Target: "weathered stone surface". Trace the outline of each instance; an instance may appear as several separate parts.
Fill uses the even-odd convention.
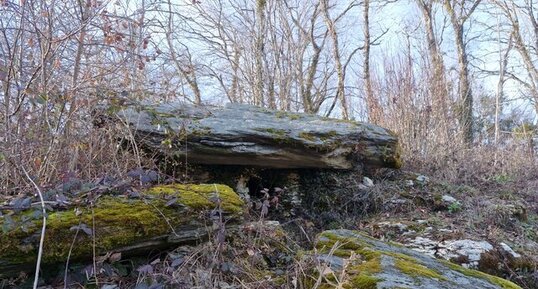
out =
[[[507,280],[478,271],[468,269],[444,260],[439,260],[399,245],[386,243],[362,234],[356,231],[344,230],[326,231],[319,235],[316,247],[317,254],[312,255],[328,267],[321,270],[322,278],[314,278],[322,281],[318,288],[328,289],[335,288],[334,284],[343,284],[343,288],[418,288],[429,289],[433,288],[446,289],[470,288],[477,289],[516,289],[520,287]]]
[[[92,259],[94,243],[97,255],[112,252],[119,252],[125,255],[140,254],[147,254],[148,250],[168,247],[172,245],[196,241],[204,238],[212,230],[211,222],[208,218],[211,211],[218,209],[223,213],[224,219],[230,227],[241,222],[244,208],[244,204],[240,197],[230,188],[224,185],[203,184],[199,185],[186,185],[174,184],[154,187],[146,191],[138,198],[129,198],[122,196],[100,196],[92,207],[80,208],[78,213],[72,209],[48,213],[43,255],[43,268],[47,269],[47,264],[65,263],[69,254],[72,261]],[[15,221],[16,225],[0,234],[0,278],[18,273],[22,270],[32,270],[36,263],[42,221],[40,216],[32,217],[32,211],[24,211],[13,214],[11,218]],[[0,227],[4,227],[6,219],[0,218]]]
[[[144,147],[154,152],[159,152],[163,155],[198,164],[255,166],[269,168],[329,168],[338,169],[377,168],[382,167],[397,168],[401,166],[398,138],[391,132],[378,126],[357,122],[324,118],[315,115],[274,111],[247,105],[229,104],[224,107],[200,107],[178,103],[154,105],[131,104],[114,111],[115,115],[132,130],[135,140]]]
[[[426,253],[431,256],[434,256],[448,260],[466,260],[462,263],[465,267],[474,268],[478,268],[480,263],[482,254],[493,250],[494,248],[488,241],[478,241],[463,239],[465,240],[445,240],[440,242],[421,237],[417,237],[413,240],[409,240],[408,246],[420,252]]]

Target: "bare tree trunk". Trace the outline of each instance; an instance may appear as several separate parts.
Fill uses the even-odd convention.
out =
[[[497,88],[495,102],[495,135],[494,137],[495,141],[495,145],[498,146],[500,137],[500,114],[502,113],[503,93],[504,84],[505,80],[505,76],[508,59],[509,54],[512,47],[512,35],[509,39],[508,46],[504,54],[501,53],[500,32],[498,29],[499,61],[499,78],[497,84]]]
[[[187,65],[180,63],[171,35],[173,30],[173,17],[172,4],[170,0],[168,0],[168,12],[169,16],[168,18],[167,25],[166,38],[172,60],[176,68],[187,82],[194,95],[195,100],[193,101],[197,104],[201,104],[202,102],[201,94],[198,83],[195,68],[192,62],[192,57],[188,48],[189,47],[185,47],[186,52],[188,56],[189,60]]]
[[[464,39],[464,25],[481,1],[482,0],[475,0],[468,12],[463,12],[466,0],[460,0],[459,6],[462,8],[457,13],[454,8],[456,4],[456,0],[445,0],[444,3],[445,8],[449,15],[453,30],[454,30],[455,42],[457,50],[457,54],[459,69],[459,99],[461,103],[461,108],[459,114],[461,128],[464,142],[468,144],[472,143],[473,139],[473,98],[469,76],[469,72],[468,68],[469,64],[468,60],[468,56]]]
[[[78,1],[81,20],[81,29],[78,38],[77,48],[73,68],[73,75],[71,83],[71,94],[69,110],[68,115],[65,126],[65,134],[68,135],[70,134],[71,122],[71,117],[75,112],[78,106],[77,101],[77,97],[76,88],[78,84],[81,67],[82,56],[84,52],[84,48],[86,35],[86,23],[89,17],[89,5],[81,0]],[[75,150],[74,154],[70,161],[68,165],[68,171],[73,172],[76,166],[76,162],[78,158],[78,150]],[[70,100],[66,100],[63,105],[65,108],[66,102]]]
[[[473,99],[469,77],[468,64],[468,59],[463,38],[463,25],[455,25],[453,21],[453,27],[455,30],[455,42],[457,49],[459,70],[459,98],[461,102],[460,121],[462,128],[463,138],[466,143],[472,143],[473,139]]]
[[[314,51],[310,64],[308,68],[308,72],[305,86],[304,86],[302,94],[304,108],[306,113],[316,113],[317,109],[313,103],[313,99],[312,90],[318,67],[321,51],[322,53],[322,47],[324,46],[325,38],[328,34],[328,30],[327,30],[320,46],[317,42],[314,34],[315,24],[315,19],[313,16],[311,25],[312,24],[309,37]],[[318,12],[314,12],[314,16]]]
[[[338,81],[336,93],[334,101],[329,110],[327,115],[329,115],[334,107],[336,100],[340,100],[340,103],[342,111],[342,117],[345,119],[349,119],[349,115],[347,102],[347,98],[345,94],[345,72],[342,63],[340,54],[339,41],[338,34],[336,30],[335,23],[330,17],[329,13],[328,0],[321,0],[322,6],[322,10],[327,27],[333,43],[333,50],[332,50]]]
[[[370,70],[370,54],[371,44],[370,29],[369,16],[370,0],[365,0],[363,10],[363,20],[364,22],[363,27],[364,47],[363,45],[364,53],[363,72],[363,76],[365,87],[365,93],[368,112],[368,118],[370,123],[378,124],[380,120],[380,113],[381,113],[379,105],[378,100],[374,98],[372,88],[372,84]]]
[[[432,2],[423,5],[422,8],[425,24],[427,40],[427,46],[430,57],[430,59],[432,62],[434,70],[434,82],[435,90],[445,86],[444,79],[444,66],[442,58],[440,54],[438,45],[434,30],[432,10]]]
[[[234,46],[234,56],[233,54],[234,59],[232,67],[233,73],[231,89],[231,97],[235,100],[231,102],[236,102],[243,103],[244,101],[241,94],[237,91],[239,91],[239,75],[238,77],[239,70],[239,66],[241,53],[239,49],[240,48],[238,48]]]
[[[525,43],[521,34],[521,32],[518,19],[516,14],[514,13],[511,18],[513,30],[513,34],[515,47],[517,51],[518,51],[522,58],[530,78],[531,79],[529,83],[530,85],[532,94],[535,102],[538,102],[538,95],[537,91],[538,87],[538,68],[534,65],[529,48]],[[536,112],[538,113],[538,107],[535,108]]]
[[[535,104],[535,111],[538,112],[538,66],[536,66],[532,56],[533,52],[534,51],[538,50],[538,22],[534,13],[532,2],[527,2],[523,5],[517,6],[513,3],[504,1],[494,0],[495,4],[500,8],[510,23],[511,27],[511,39],[512,37],[514,47],[518,52],[522,59],[529,77],[529,81],[526,81],[521,78],[516,77],[516,80],[528,88],[531,96],[530,98]],[[519,21],[518,10],[523,10],[523,14],[527,16],[532,27],[534,43],[527,43],[522,35],[522,32]]]
[[[317,76],[321,53],[325,45],[325,42],[328,36],[329,31],[328,28],[320,39],[315,35],[316,21],[319,16],[319,3],[314,5],[312,13],[309,23],[308,32],[305,27],[301,27],[299,21],[292,16],[292,20],[296,24],[300,31],[301,35],[306,41],[300,54],[305,56],[305,52],[308,45],[311,45],[313,50],[306,69],[306,79],[303,78],[303,72],[302,65],[303,61],[298,61],[299,68],[297,69],[299,74],[299,82],[300,94],[304,111],[307,113],[317,113],[321,104],[319,102],[316,98],[314,92],[314,82]]]
[[[265,28],[265,14],[266,0],[257,0],[256,7],[256,23],[257,29],[255,43],[255,70],[254,93],[254,104],[260,106],[264,106],[264,96],[263,98],[264,89],[263,58],[264,54]]]
[[[437,121],[436,126],[438,127],[442,137],[446,142],[450,137],[448,125],[447,123],[449,119],[448,112],[448,99],[443,59],[439,49],[434,30],[433,5],[433,0],[416,0],[419,7],[423,15],[423,19],[426,32],[427,48],[431,64],[434,69],[431,82],[429,85],[429,92],[432,103],[432,114],[436,117],[435,121]]]

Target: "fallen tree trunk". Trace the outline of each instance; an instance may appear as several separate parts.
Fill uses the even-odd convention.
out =
[[[153,152],[197,164],[255,166],[269,168],[317,168],[348,169],[397,168],[401,166],[398,138],[390,131],[375,125],[357,122],[325,118],[316,115],[269,110],[247,105],[230,104],[224,107],[201,107],[183,104],[170,104],[152,105],[132,104],[116,109],[114,114],[130,129],[129,136],[133,136],[137,143]]]

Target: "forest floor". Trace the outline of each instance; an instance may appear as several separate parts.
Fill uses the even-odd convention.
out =
[[[63,269],[53,275],[45,276],[48,280],[41,288],[65,288],[64,279],[70,285],[66,288],[247,288],[303,288],[301,283],[314,265],[302,258],[302,252],[314,249],[315,236],[323,230],[343,228],[359,230],[381,240],[397,242],[437,257],[444,257],[460,264],[473,263],[464,254],[447,257],[448,252],[442,250],[448,241],[469,240],[480,242],[486,241],[494,248],[481,256],[481,260],[473,265],[479,270],[511,280],[526,289],[538,288],[538,179],[516,180],[506,175],[498,175],[476,182],[474,186],[439,181],[424,175],[404,172],[392,172],[364,179],[360,186],[360,196],[340,196],[340,199],[350,199],[344,203],[334,203],[321,215],[298,214],[292,218],[282,218],[276,204],[261,214],[263,200],[251,200],[251,207],[246,224],[238,230],[227,230],[225,224],[221,224],[227,238],[212,235],[207,242],[182,246],[170,251],[156,251],[140,258],[121,259],[109,257],[98,259],[97,274],[92,274],[96,263],[73,265],[66,275]],[[23,274],[18,278],[2,281],[0,288],[28,287],[32,278]],[[501,244],[506,245],[522,256],[514,258]],[[354,205],[355,200],[363,207],[368,203],[368,211],[363,210]]]

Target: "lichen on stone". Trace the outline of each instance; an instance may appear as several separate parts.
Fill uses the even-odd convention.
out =
[[[368,289],[373,289],[377,288],[377,283],[383,279],[374,275],[382,271],[381,262],[381,253],[372,248],[368,247],[366,243],[360,242],[356,239],[342,237],[330,232],[323,232],[318,238],[318,242],[316,246],[318,253],[331,254],[335,256],[347,259],[351,263],[344,269],[349,277],[349,280],[339,280],[344,283],[344,288],[349,289],[355,288]]]
[[[466,269],[457,265],[430,257],[400,246],[395,246],[390,243],[381,241],[367,236],[360,232],[340,229],[340,230],[325,231],[318,236],[316,250],[318,260],[325,263],[334,270],[342,272],[334,274],[338,276],[345,276],[345,280],[339,280],[340,288],[410,288],[454,288],[464,288],[469,284],[473,284],[474,288],[487,288],[514,289],[521,288],[509,281],[477,271]],[[325,288],[336,288],[332,282],[325,282]]]
[[[444,260],[439,260],[451,269],[459,272],[466,276],[474,277],[477,278],[487,280],[492,283],[497,285],[504,289],[521,289],[521,287],[508,280],[495,276],[491,275],[475,270],[466,268],[448,261]]]

